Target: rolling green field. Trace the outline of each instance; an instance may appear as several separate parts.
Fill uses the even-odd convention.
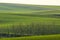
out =
[[[10,38],[3,38],[3,36],[0,40],[60,40],[60,35],[47,35],[50,34],[60,34],[60,6],[54,6],[40,5],[29,5],[25,4],[27,5],[23,4],[16,4],[4,3],[0,3],[0,34],[10,34],[21,35],[30,35],[26,37],[18,37],[14,38],[16,37]],[[44,36],[41,35],[46,35]],[[0,35],[0,36],[1,36],[2,35]],[[30,36],[31,35],[33,36]],[[36,35],[37,35],[37,36],[36,37]],[[39,36],[40,35],[42,36]]]

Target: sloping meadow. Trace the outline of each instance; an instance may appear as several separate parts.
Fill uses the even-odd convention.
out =
[[[1,6],[0,6],[0,35],[1,37],[11,37],[13,35],[13,38],[15,36],[17,37],[18,36],[48,35],[48,34],[60,34],[60,9],[58,7],[60,6],[57,6],[55,7],[55,6],[43,6],[43,5],[40,5],[40,6],[39,5],[23,5],[23,4],[17,5],[17,4],[3,4],[3,3],[0,4]],[[54,7],[54,8],[53,8]]]

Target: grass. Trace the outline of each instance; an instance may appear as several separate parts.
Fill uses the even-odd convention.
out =
[[[2,33],[7,33],[8,34],[8,31],[9,31],[9,35],[10,33],[14,33],[14,32],[17,33],[17,30],[18,30],[18,33],[20,32],[21,33],[20,31],[22,30],[22,34],[24,34],[26,30],[26,33],[30,32],[31,30],[33,30],[33,32],[36,32],[38,35],[39,33],[37,33],[37,32],[41,32],[40,29],[42,30],[42,32],[45,32],[48,33],[51,32],[51,33],[54,33],[57,32],[58,33],[58,35],[41,35],[41,36],[13,37],[13,38],[4,38],[2,37],[2,38],[0,38],[0,40],[60,40],[60,32],[59,31],[60,31],[60,16],[59,15],[60,15],[60,6],[44,6],[44,5],[40,5],[40,6],[39,5],[25,5],[25,4],[8,4],[6,3],[4,4],[4,3],[0,3],[0,34],[2,32]],[[19,28],[21,28],[21,30]],[[29,30],[28,32],[27,30]],[[11,27],[14,27],[14,28]],[[45,34],[45,33],[42,33]],[[16,28],[18,28],[16,29]],[[39,28],[37,29],[37,28]],[[53,30],[51,31],[51,30]],[[44,28],[43,27],[44,27]],[[12,29],[11,28],[12,28]],[[14,29],[15,28],[15,29]],[[31,29],[30,28],[31,28]],[[39,30],[38,29],[39,29]],[[44,30],[44,31],[43,31]],[[33,33],[34,34],[34,33]]]
[[[16,37],[10,38],[1,38],[0,40],[60,40],[60,34],[56,35],[50,35],[38,36],[34,36],[22,37],[18,37],[14,38]]]
[[[10,23],[12,24],[15,23],[23,23],[21,22],[25,23],[38,22],[47,23],[48,24],[54,22],[56,23],[54,24],[60,24],[60,20],[59,22],[60,18],[56,17],[50,17],[43,15],[45,16],[33,15],[28,14],[30,15],[25,14],[19,15],[21,14],[12,14],[14,13],[10,14],[11,13],[7,14],[3,13],[2,15],[0,12],[0,21],[1,25],[4,24],[2,25]]]

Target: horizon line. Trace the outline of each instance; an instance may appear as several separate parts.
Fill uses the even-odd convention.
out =
[[[32,5],[40,5],[51,6],[60,6],[60,5],[53,5],[49,4],[51,5],[45,4],[32,4],[20,3],[8,3],[10,4],[21,4]],[[6,3],[8,2],[0,2],[1,3]]]

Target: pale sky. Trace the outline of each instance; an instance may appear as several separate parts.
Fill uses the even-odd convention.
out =
[[[0,3],[17,3],[28,4],[33,4],[44,5],[60,5],[60,0],[0,0]]]

